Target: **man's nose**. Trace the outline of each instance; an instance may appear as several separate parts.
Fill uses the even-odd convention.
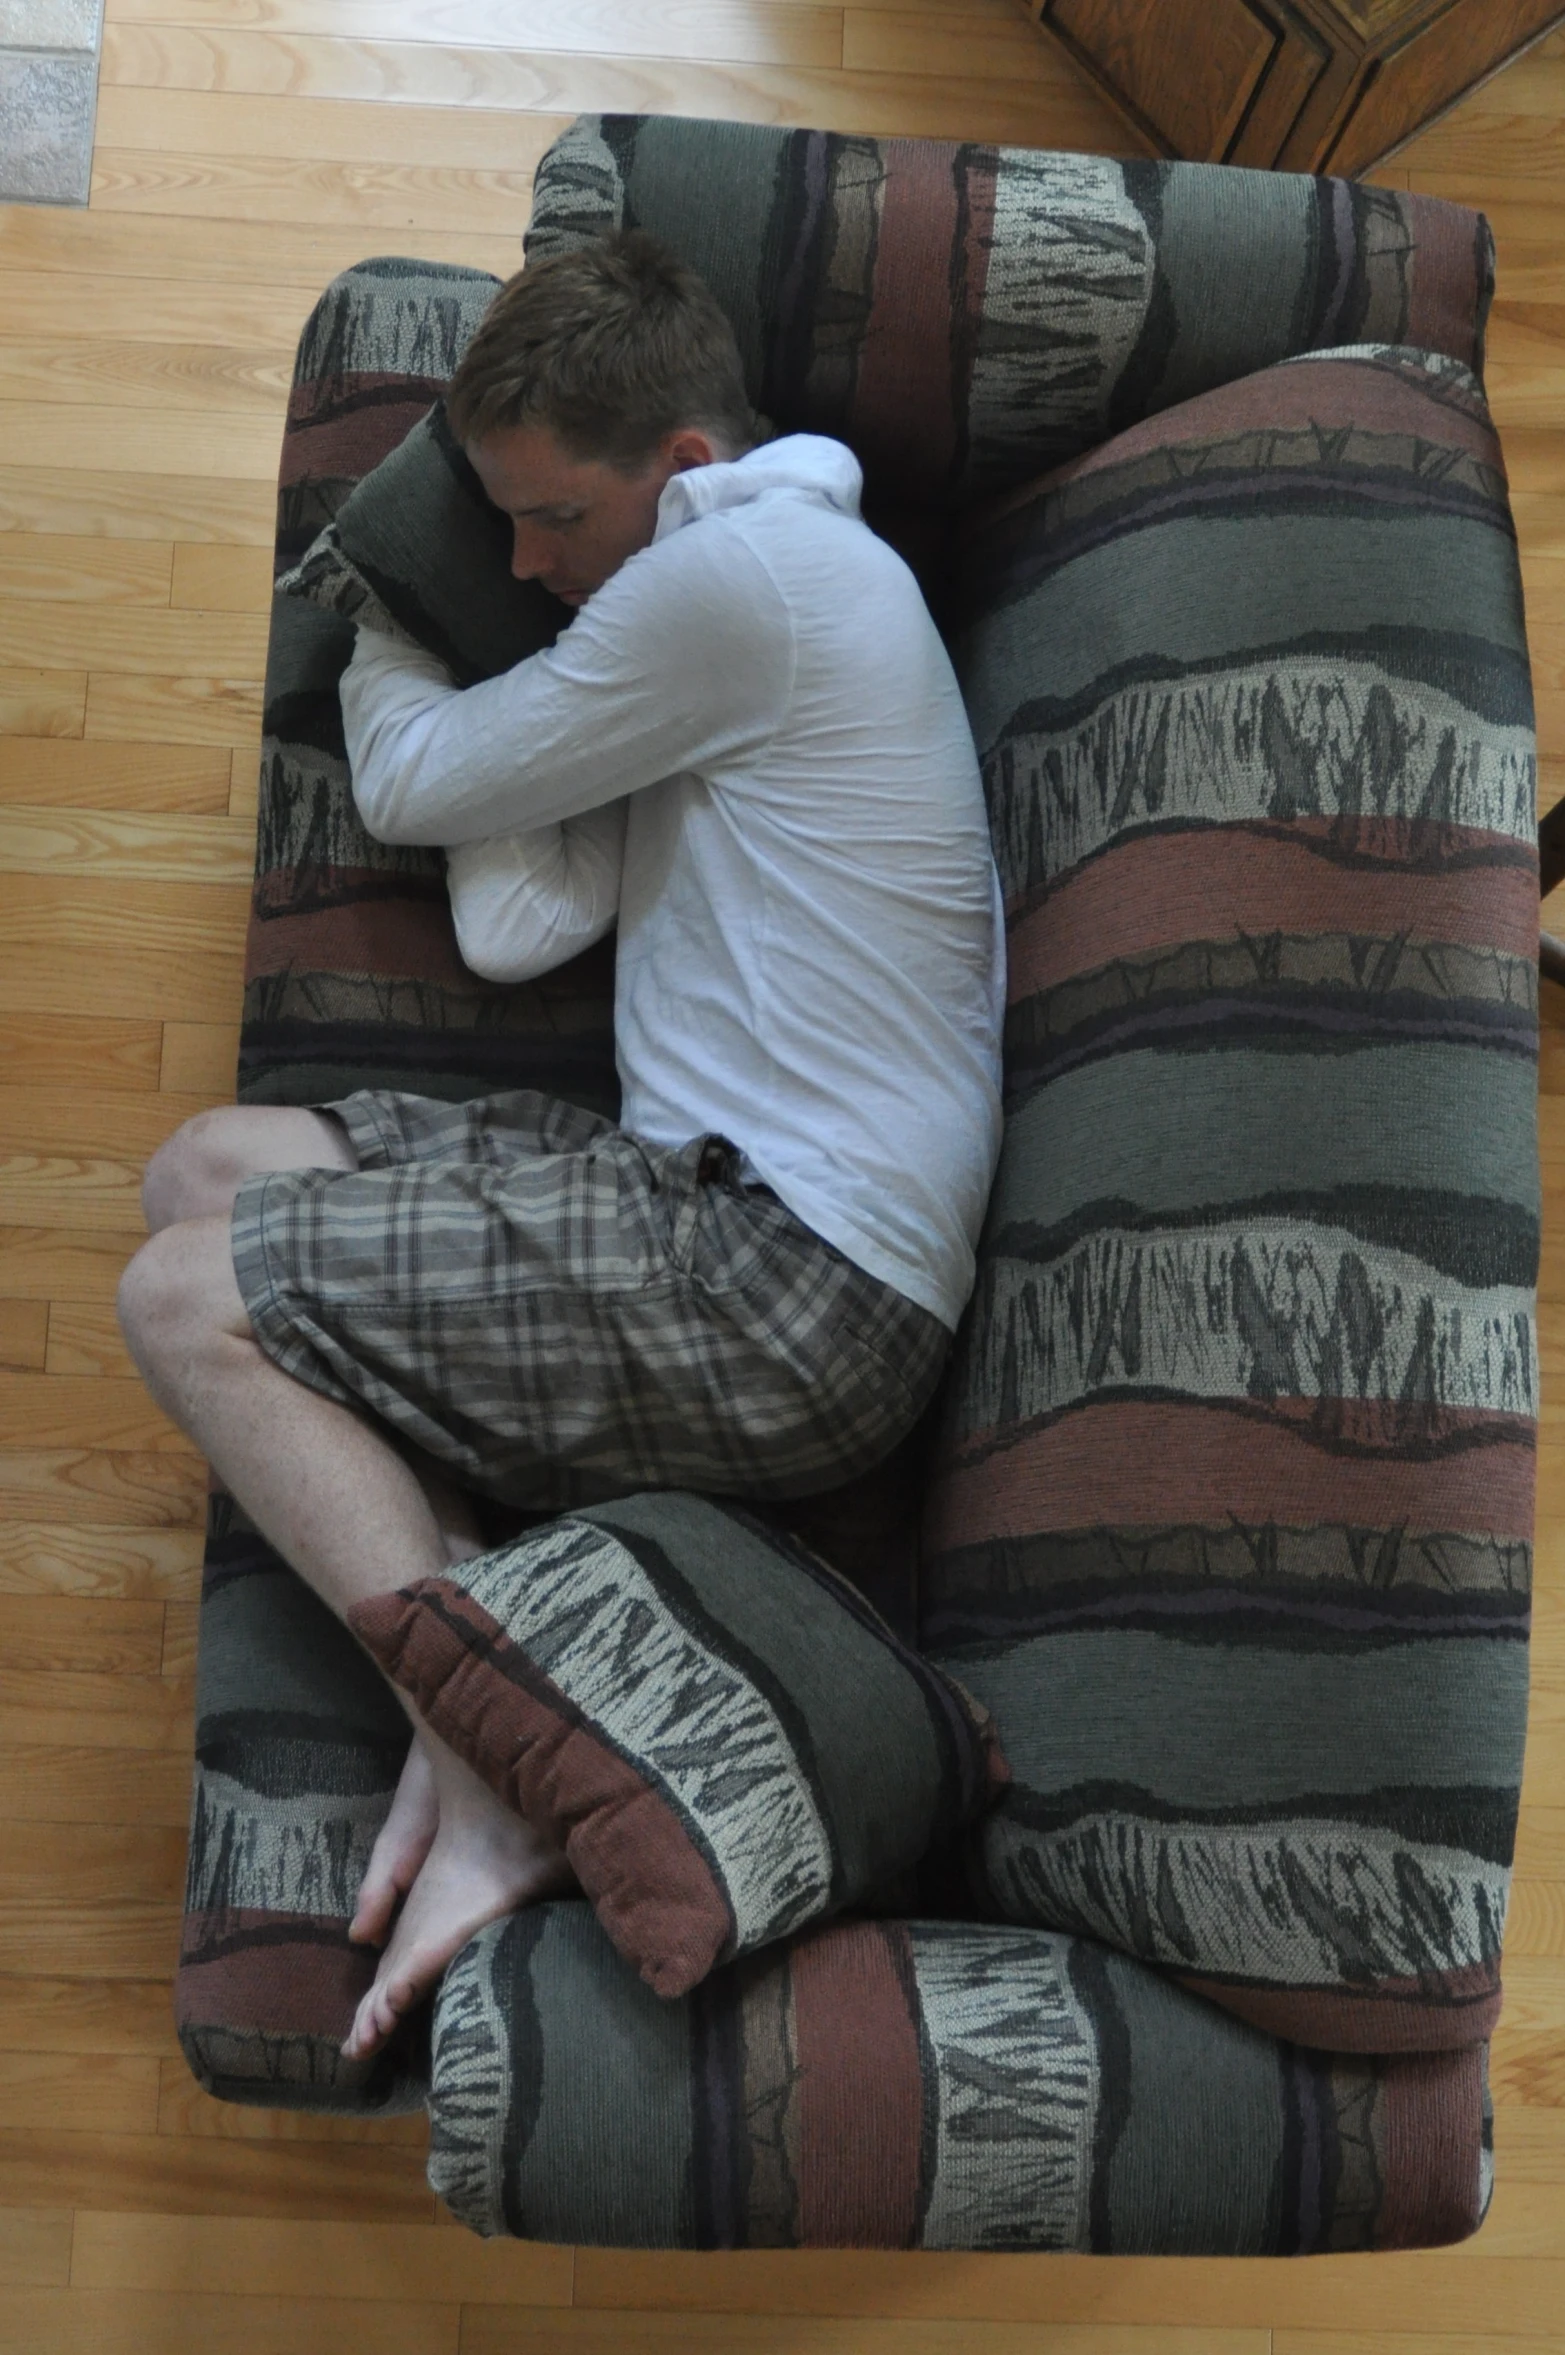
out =
[[[513,525],[513,549],[511,567],[514,576],[520,580],[535,579],[548,569],[551,551],[548,535],[531,525],[516,520]]]

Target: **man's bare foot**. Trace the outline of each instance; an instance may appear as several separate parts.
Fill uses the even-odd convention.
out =
[[[439,1798],[432,1759],[420,1735],[414,1734],[389,1814],[374,1844],[348,1934],[352,1941],[379,1946],[385,1944],[397,1906],[408,1893],[428,1856],[436,1834],[439,1814]]]
[[[403,2015],[433,1986],[449,1961],[481,1927],[527,1903],[570,1886],[572,1877],[562,1852],[550,1845],[521,1817],[507,1808],[452,1754],[440,1748],[433,1753],[439,1815],[433,1842],[411,1885],[370,1991],[363,1999],[342,2050],[346,2059],[364,2059],[385,2042]]]

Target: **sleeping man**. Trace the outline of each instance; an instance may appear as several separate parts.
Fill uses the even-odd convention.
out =
[[[152,1238],[125,1271],[119,1313],[144,1378],[276,1548],[338,1615],[482,1548],[465,1490],[548,1510],[659,1486],[778,1499],[830,1488],[885,1456],[930,1399],[964,1300],[998,1144],[1002,956],[997,889],[972,741],[950,665],[908,569],[858,518],[859,466],[839,443],[801,435],[758,445],[731,330],[705,287],[634,233],[532,265],[497,296],[448,393],[450,421],[514,534],[513,567],[578,610],[556,644],[497,679],[460,691],[433,658],[362,631],[341,692],[355,796],[369,832],[387,842],[447,846],[457,935],[472,966],[501,980],[545,970],[618,925],[615,1025],[623,1126],[527,1091],[457,1105],[372,1089],[312,1110],[235,1107],[190,1121],[151,1161],[143,1195]],[[366,1869],[352,1935],[385,1948],[344,2050],[368,2055],[479,1926],[567,1880],[563,1859],[409,1713],[415,1734],[393,1809]]]

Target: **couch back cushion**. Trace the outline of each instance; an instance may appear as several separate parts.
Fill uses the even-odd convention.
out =
[[[959,666],[980,745],[1011,926],[1007,1133],[931,1495],[922,1602],[927,1643],[994,1711],[1016,1780],[981,1844],[986,1891],[1012,1918],[1087,1932],[1160,1964],[1275,2033],[1342,2050],[1415,2050],[1482,2039],[1493,2023],[1522,1754],[1537,1373],[1532,1313],[1537,1251],[1534,749],[1520,582],[1497,445],[1473,377],[1429,355],[1362,348],[1285,365],[1162,414],[1009,502],[970,541]]]
[[[582,116],[540,163],[526,251],[533,260],[622,224],[654,232],[706,279],[734,322],[753,400],[780,428],[836,435],[860,455],[876,519],[901,506],[951,508],[1026,480],[1153,412],[1299,351],[1368,339],[1414,343],[1478,366],[1492,276],[1492,243],[1481,216],[1435,200],[1351,182],[1188,164],[658,117]]]

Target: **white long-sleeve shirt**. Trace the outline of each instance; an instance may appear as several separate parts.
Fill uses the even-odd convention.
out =
[[[458,938],[467,962],[495,979],[548,969],[618,922],[616,1036],[626,1130],[672,1149],[707,1131],[725,1134],[795,1214],[857,1264],[954,1325],[973,1282],[973,1253],[998,1150],[1003,954],[999,898],[972,738],[949,661],[907,566],[859,520],[860,469],[842,444],[798,435],[673,478],[662,495],[655,538],[590,597],[555,646],[496,679],[459,692],[434,658],[362,631],[341,691],[355,795],[366,826],[380,840],[447,846]]]

